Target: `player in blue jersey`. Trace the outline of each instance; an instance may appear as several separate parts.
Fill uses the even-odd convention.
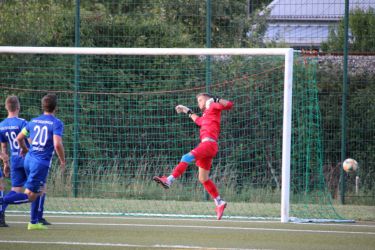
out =
[[[65,157],[64,148],[62,143],[63,129],[64,125],[59,119],[54,116],[56,111],[57,99],[56,95],[48,94],[42,98],[42,106],[43,114],[38,117],[32,119],[22,130],[18,135],[16,140],[20,147],[20,154],[25,157],[26,155],[24,163],[27,176],[27,180],[24,186],[26,191],[23,193],[17,193],[9,197],[4,197],[4,203],[9,204],[19,204],[28,202],[32,202],[31,209],[31,220],[28,226],[28,230],[41,229],[46,229],[48,228],[38,221],[38,200],[43,193],[54,151],[57,153],[63,171],[65,168]],[[29,138],[31,144],[29,149],[26,144],[25,139]]]
[[[10,173],[12,188],[10,192],[6,195],[11,195],[14,193],[19,192],[17,193],[23,192],[23,186],[26,181],[26,173],[24,167],[24,162],[23,158],[19,154],[20,148],[18,144],[15,140],[17,136],[26,125],[27,121],[18,117],[20,109],[20,104],[17,96],[7,96],[5,103],[5,107],[8,113],[8,117],[0,123],[0,135],[1,149],[2,153],[7,154],[8,150],[7,149],[9,143],[10,161],[10,166],[4,167],[4,175],[8,178]],[[2,212],[4,213],[7,205],[3,204],[2,208]]]
[[[8,227],[8,226],[5,221],[5,214],[3,208],[3,198],[5,185],[3,175],[2,169],[0,167],[0,227]],[[4,170],[9,169],[9,159],[7,154],[0,152],[0,158],[3,162],[3,166]]]
[[[8,96],[5,102],[5,107],[8,113],[8,117],[0,123],[0,133],[1,151],[6,154],[7,150],[9,144],[10,158],[10,175],[12,187],[10,192],[5,196],[10,196],[15,193],[19,193],[23,192],[23,187],[27,179],[26,172],[24,166],[24,158],[20,154],[20,147],[16,141],[16,137],[27,124],[27,121],[23,119],[18,117],[20,110],[20,104],[19,100],[17,96]],[[37,202],[38,207],[38,211],[39,223],[46,225],[51,224],[43,218],[44,203],[45,199],[45,193]],[[4,173],[6,177],[9,177],[9,168],[4,168]],[[7,206],[6,204],[1,208],[4,213]],[[29,146],[29,142],[25,139],[25,142],[28,148]]]

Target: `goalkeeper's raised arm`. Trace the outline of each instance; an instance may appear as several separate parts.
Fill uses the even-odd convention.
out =
[[[175,179],[179,178],[186,170],[189,164],[193,162],[198,166],[199,172],[199,180],[214,200],[216,205],[216,209],[217,219],[220,220],[228,203],[221,199],[219,192],[216,186],[209,176],[213,158],[215,157],[218,151],[218,147],[217,143],[220,132],[221,111],[230,109],[233,107],[233,103],[227,100],[205,93],[201,93],[196,96],[199,109],[203,112],[202,116],[198,116],[189,108],[183,105],[177,105],[175,108],[177,113],[183,113],[188,115],[200,128],[200,141],[199,145],[188,153],[182,156],[180,163],[174,168],[170,176],[156,176],[152,179],[166,188],[169,188]]]
[[[232,102],[222,98],[205,93],[201,93],[197,95],[198,106],[203,112],[208,109],[212,106],[212,109],[221,110],[228,110],[232,108],[233,107],[233,103]],[[188,114],[191,119],[195,122],[197,118],[199,118],[200,117],[196,114],[189,108],[183,105],[177,105],[175,109],[177,113],[183,113]]]

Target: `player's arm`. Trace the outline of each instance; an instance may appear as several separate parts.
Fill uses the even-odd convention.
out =
[[[29,123],[25,120],[22,125],[22,130],[23,128],[28,129],[26,127],[28,124]],[[32,144],[32,140],[27,134],[27,141],[29,145],[26,146],[28,146]]]
[[[233,102],[229,101],[225,99],[219,99],[218,103],[224,106],[224,109],[231,109],[233,106]]]
[[[2,153],[9,161],[9,157],[7,151],[8,151],[7,142],[1,142],[1,149],[0,153]],[[3,156],[2,159],[4,159]]]
[[[196,114],[189,108],[185,106],[181,105],[177,105],[176,108],[175,107],[177,113],[183,113],[188,114],[191,119],[199,126],[200,126],[200,117]]]
[[[224,110],[228,110],[232,108],[233,106],[233,102],[227,100],[216,96],[213,97],[206,101],[206,108],[208,108],[212,104],[214,109]]]
[[[9,177],[10,170],[9,163],[9,157],[7,153],[7,143],[2,142],[1,144],[1,148],[0,157],[3,162],[3,172],[5,177]]]
[[[3,166],[4,170],[3,172],[6,177],[9,177],[9,159],[8,155],[2,152],[0,152],[0,158],[3,162]]]
[[[4,165],[6,161],[7,163],[9,160],[9,159],[8,155],[2,152],[0,152],[0,158],[4,163]]]
[[[65,153],[63,144],[62,139],[62,137],[58,135],[53,135],[54,148],[59,159],[61,168],[63,171],[65,168],[66,163],[65,158]]]
[[[194,113],[192,113],[192,114],[188,116],[199,126],[201,125],[201,117]]]
[[[6,141],[2,141],[1,144],[1,151],[0,151],[1,153],[7,155],[5,156],[9,158],[8,151],[8,146]]]
[[[26,128],[23,128],[21,132],[17,135],[16,140],[20,147],[20,154],[21,156],[25,156],[27,154],[28,150],[28,148],[25,142],[25,139],[28,137],[29,133]]]

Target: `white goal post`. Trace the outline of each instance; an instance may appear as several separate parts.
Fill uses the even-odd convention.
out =
[[[292,109],[293,52],[292,48],[99,48],[77,47],[28,47],[6,46],[0,46],[0,54],[57,54],[80,55],[167,55],[203,55],[210,56],[221,55],[277,55],[285,57],[284,80],[283,128],[282,157],[282,173],[281,208],[281,222],[289,222],[289,205],[290,183],[291,133]]]

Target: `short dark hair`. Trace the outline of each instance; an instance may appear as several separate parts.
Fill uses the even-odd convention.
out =
[[[197,98],[201,96],[205,96],[209,98],[213,97],[212,96],[211,94],[204,92],[197,94],[196,97]]]
[[[57,103],[57,96],[54,94],[48,94],[44,96],[41,101],[42,109],[45,112],[51,113],[56,109]]]
[[[20,106],[19,100],[17,96],[11,95],[6,98],[5,105],[6,109],[10,112],[14,112],[21,107]]]

